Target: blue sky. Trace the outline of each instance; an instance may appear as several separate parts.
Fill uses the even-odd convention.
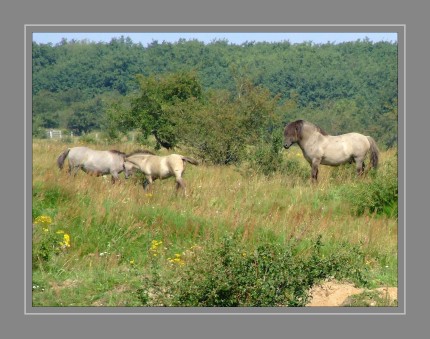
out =
[[[350,41],[362,40],[366,38],[374,42],[382,41],[397,42],[397,33],[393,32],[385,32],[347,33],[328,33],[324,32],[312,33],[225,33],[218,32],[214,33],[158,33],[154,32],[146,33],[142,32],[128,33],[87,33],[83,32],[75,33],[53,33],[33,32],[33,41],[39,43],[51,43],[54,45],[58,43],[64,38],[68,40],[87,40],[93,42],[109,42],[114,37],[130,37],[134,43],[141,43],[145,47],[150,43],[156,39],[160,44],[164,41],[169,42],[175,42],[182,38],[187,40],[194,39],[208,43],[215,40],[225,39],[234,44],[241,44],[247,41],[262,42],[260,41],[273,42],[289,41],[291,43],[300,43],[306,41],[310,41],[317,44],[330,42],[335,43]]]

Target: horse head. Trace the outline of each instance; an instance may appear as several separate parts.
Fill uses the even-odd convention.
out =
[[[128,179],[133,173],[136,169],[140,170],[140,168],[139,164],[129,158],[130,157],[134,155],[140,155],[138,154],[145,155],[154,155],[156,154],[148,150],[136,150],[124,156],[124,174],[126,179]]]
[[[125,179],[128,179],[134,173],[135,169],[139,169],[139,166],[135,163],[125,158],[123,167],[124,169],[124,173]]]
[[[303,124],[303,120],[297,120],[286,125],[285,129],[284,130],[284,148],[287,149],[292,145],[297,142],[301,139],[302,128]]]

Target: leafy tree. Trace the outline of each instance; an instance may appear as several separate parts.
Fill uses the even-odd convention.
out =
[[[59,125],[58,121],[59,115],[59,110],[62,109],[62,104],[57,100],[56,95],[50,92],[46,91],[41,91],[38,95],[34,97],[32,101],[33,117],[37,119],[37,123],[39,127],[48,128],[57,128]]]
[[[146,138],[151,134],[156,138],[158,147],[172,148],[177,145],[179,132],[176,126],[174,114],[175,112],[175,105],[187,106],[188,102],[192,103],[193,101],[202,99],[202,89],[195,72],[180,72],[157,77],[153,76],[148,77],[138,76],[140,88],[140,94],[131,100],[131,108],[129,113],[121,116],[124,124],[130,127],[139,129]]]
[[[100,128],[101,116],[103,112],[104,107],[102,99],[100,97],[96,97],[96,98],[90,101],[83,103],[78,103],[73,105],[72,109],[72,113],[69,117],[67,124],[67,128],[74,132],[77,135],[81,135],[82,133],[86,133],[92,130]]]
[[[281,121],[281,117],[276,114],[276,108],[279,100],[279,96],[273,97],[269,91],[262,86],[256,86],[249,77],[245,76],[235,76],[236,86],[236,96],[233,102],[237,110],[236,114],[242,117],[243,126],[247,131],[247,142],[252,144],[263,136],[269,134],[275,127],[279,125]]]
[[[237,110],[228,92],[216,90],[207,94],[207,99],[204,105],[200,103],[194,103],[191,110],[183,111],[182,117],[177,125],[180,126],[181,134],[181,141],[186,145],[193,148],[199,157],[214,164],[231,164],[240,162],[243,158],[246,144],[246,130],[243,124],[243,116],[237,114]]]

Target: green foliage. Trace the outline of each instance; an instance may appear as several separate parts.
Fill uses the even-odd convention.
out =
[[[44,215],[39,215],[33,222],[32,245],[32,267],[35,269],[42,267],[48,263],[53,256],[58,254],[70,247],[70,236],[62,230],[54,231],[51,217]]]
[[[43,118],[40,116],[33,116],[32,123],[32,136],[39,139],[43,139],[47,138],[46,131],[44,127],[42,126],[44,125]]]
[[[284,163],[282,153],[282,134],[277,131],[277,133],[272,133],[270,142],[260,141],[256,147],[252,150],[248,156],[250,161],[251,167],[258,172],[263,174],[267,176],[280,171],[284,171]]]
[[[345,196],[350,203],[355,214],[362,215],[367,212],[386,215],[390,217],[396,217],[398,214],[398,185],[397,162],[389,161],[376,171],[369,174],[373,177],[370,184],[367,182],[359,182],[351,187],[345,187],[344,192]]]
[[[343,278],[348,278],[363,284],[367,283],[367,273],[361,270],[363,255],[355,246],[347,245],[342,245],[336,253],[326,256],[322,253],[323,245],[319,236],[305,254],[293,245],[283,245],[273,242],[262,244],[251,252],[243,246],[236,235],[225,235],[220,244],[212,245],[175,269],[175,282],[167,282],[159,276],[160,271],[144,280],[144,284],[138,291],[139,298],[143,305],[149,306],[153,305],[207,307],[246,307],[303,306],[309,301],[309,290],[314,284],[328,277]]]
[[[310,174],[310,167],[306,165],[303,165],[299,160],[294,158],[289,158],[285,163],[283,168],[283,172],[287,175],[297,179],[299,183],[308,182]]]
[[[214,164],[231,164],[238,163],[243,159],[246,145],[245,140],[245,129],[242,123],[244,118],[237,113],[235,107],[230,96],[227,92],[216,91],[209,93],[204,105],[195,103],[191,110],[181,110],[182,114],[178,120],[177,124],[178,128],[181,132],[180,137],[181,142],[188,146],[192,147],[199,158]]]
[[[114,92],[129,101],[128,105],[133,105],[132,116],[122,110],[122,124],[117,124],[115,128],[127,132],[135,128],[140,129],[144,135],[154,134],[158,139],[158,145],[175,146],[183,141],[180,136],[182,124],[177,125],[177,105],[181,105],[186,116],[188,107],[195,106],[188,101],[194,96],[198,101],[210,91],[227,91],[234,102],[234,113],[247,118],[241,121],[248,130],[260,129],[258,134],[246,136],[246,142],[253,138],[256,143],[269,127],[266,122],[272,120],[272,127],[279,123],[276,117],[264,118],[276,111],[283,115],[283,124],[294,118],[305,118],[320,125],[332,134],[356,131],[373,136],[381,148],[395,147],[397,142],[397,44],[385,42],[373,43],[368,40],[337,44],[313,44],[309,42],[300,44],[282,43],[245,43],[241,45],[231,44],[224,40],[218,40],[206,45],[196,40],[187,41],[183,39],[175,43],[154,42],[145,47],[140,44],[133,44],[130,39],[122,37],[107,43],[91,43],[87,41],[62,41],[59,45],[33,44],[33,114],[40,128],[74,128],[78,133],[100,128],[102,116],[110,108],[92,109],[94,97]],[[230,153],[235,153],[236,145],[230,145]],[[214,111],[209,107],[203,111],[209,114]],[[110,128],[108,135],[116,137]],[[199,123],[207,118],[200,116]],[[229,159],[217,160],[220,164]],[[227,156],[232,159],[237,156]]]
[[[87,133],[93,130],[100,128],[101,117],[104,112],[105,106],[101,97],[96,97],[95,99],[89,100],[84,103],[76,103],[72,105],[71,109],[72,111],[70,115],[67,120],[67,128],[72,131],[76,135],[80,135],[83,133]]]
[[[162,146],[170,149],[178,144],[178,130],[175,123],[174,113],[177,111],[174,106],[179,105],[186,110],[189,101],[191,106],[194,100],[200,100],[202,96],[202,89],[195,72],[181,72],[157,77],[153,76],[146,77],[142,76],[138,76],[138,80],[140,85],[140,94],[132,99],[130,112],[121,115],[121,122],[130,127],[139,129],[146,138],[151,134],[156,138],[158,148]]]
[[[194,102],[188,109],[176,106],[176,110],[180,110],[176,124],[177,128],[181,131],[179,140],[183,143],[193,148],[200,158],[215,164],[238,164],[247,158],[246,146],[259,143],[263,148],[270,144],[273,151],[272,156],[279,158],[279,139],[273,140],[275,132],[279,134],[280,118],[275,109],[278,98],[273,98],[267,90],[259,86],[254,85],[248,77],[239,77],[235,78],[237,89],[234,95],[226,91],[210,91],[204,97],[203,102],[198,103]]]
[[[85,133],[81,136],[80,141],[81,141],[86,144],[97,144],[98,142],[94,134],[90,133]]]

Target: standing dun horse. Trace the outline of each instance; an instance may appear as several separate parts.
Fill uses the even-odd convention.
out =
[[[107,174],[111,175],[112,184],[119,179],[118,174],[125,170],[125,160],[126,154],[122,152],[114,150],[105,151],[95,150],[85,147],[72,147],[74,148],[69,148],[62,152],[57,159],[57,164],[61,171],[62,170],[66,158],[68,158],[68,173],[71,174],[76,175],[77,171],[80,169],[89,174],[99,176]],[[125,171],[125,177],[127,178],[131,172]]]
[[[369,151],[370,153],[370,160],[372,167],[376,169],[378,165],[379,155],[379,150],[373,138],[357,133],[349,133],[336,136],[329,135],[319,127],[309,122],[302,120],[297,120],[286,125],[284,132],[284,148],[288,149],[292,144],[297,143],[301,149],[305,158],[311,166],[311,175],[314,182],[317,182],[318,172],[318,168],[320,164],[324,165],[337,166],[348,162],[350,163],[355,162],[358,177],[364,173],[364,160]]]
[[[146,191],[155,179],[164,179],[173,176],[175,176],[177,192],[181,187],[186,195],[186,190],[185,183],[182,177],[185,167],[185,162],[188,162],[194,165],[199,165],[197,160],[177,154],[173,154],[165,156],[158,156],[148,151],[136,151],[127,155],[125,159],[125,168],[128,173],[135,169],[139,170],[144,174],[146,179],[142,186]]]

